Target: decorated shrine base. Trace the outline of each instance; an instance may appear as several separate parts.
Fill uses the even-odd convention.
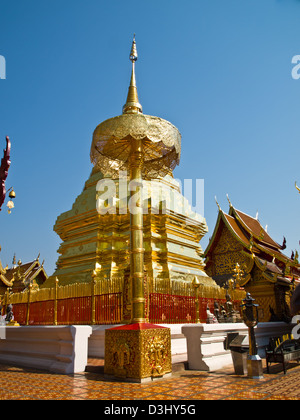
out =
[[[171,333],[169,328],[147,323],[136,323],[105,330],[105,362],[104,371],[106,375],[111,375],[117,378],[121,378],[127,381],[138,382],[143,382],[164,377],[172,373],[171,346]]]

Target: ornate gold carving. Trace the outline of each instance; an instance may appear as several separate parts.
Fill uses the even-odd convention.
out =
[[[136,329],[131,329],[128,327],[106,330],[105,335],[105,373],[107,374],[139,380],[146,378],[161,376],[172,371],[171,352],[171,338],[170,329],[166,328],[158,328]]]
[[[229,252],[239,251],[243,249],[243,247],[233,236],[227,228],[223,228],[221,235],[220,240],[219,240],[214,252],[216,254],[221,254]]]
[[[247,266],[248,258],[240,252],[229,252],[225,254],[219,254],[214,256],[215,266],[215,273],[213,274],[217,275],[233,273],[237,262],[239,263],[241,267],[243,267]]]
[[[128,376],[127,375],[126,366],[131,364],[130,357],[130,349],[124,338],[117,341],[116,340],[115,346],[111,349],[113,357],[113,362],[115,366],[114,373],[115,376],[124,377]]]
[[[152,375],[153,377],[157,376],[161,376],[163,373],[163,367],[166,357],[167,353],[167,349],[165,348],[163,340],[160,339],[156,336],[155,336],[149,346],[149,348],[147,356],[152,367]]]
[[[129,270],[126,270],[124,276],[123,300],[123,321],[128,323],[131,319],[132,315],[132,305],[131,303],[132,287],[130,279],[130,275]]]
[[[221,234],[220,238],[216,247],[214,251],[213,256],[211,260],[214,266],[209,273],[211,275],[220,275],[225,274],[234,273],[235,268],[237,263],[239,264],[241,269],[245,272],[247,272],[247,268],[249,265],[249,257],[245,254],[243,250],[243,246],[236,240],[227,228],[224,228]]]

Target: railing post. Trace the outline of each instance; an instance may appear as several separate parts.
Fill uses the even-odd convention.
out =
[[[58,301],[57,303],[58,299],[58,286],[59,280],[56,276],[55,283],[55,290],[54,307],[54,325],[57,325],[57,307]]]
[[[7,307],[9,303],[9,288],[7,288],[5,294],[5,308],[4,315],[5,315],[7,311]]]
[[[195,290],[195,306],[196,316],[195,323],[198,324],[202,321],[200,321],[200,316],[199,299],[199,291],[200,283],[199,279],[195,276],[192,282],[192,284]]]
[[[5,296],[5,298],[3,306],[3,315],[5,316],[7,312],[7,307],[9,303],[9,290],[11,289],[7,288],[5,292],[4,298]]]
[[[95,311],[96,313],[95,302],[95,291],[96,279],[97,273],[95,269],[92,274],[91,293],[91,325],[95,325],[96,321],[96,316]]]
[[[27,309],[26,318],[26,324],[28,327],[29,323],[30,309],[31,292],[32,288],[32,284],[31,283],[29,284],[28,295]]]

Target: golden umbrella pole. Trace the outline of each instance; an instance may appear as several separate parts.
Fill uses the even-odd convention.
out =
[[[143,149],[142,140],[132,139],[130,159],[130,170],[131,200],[132,204],[129,209],[130,213],[130,240],[131,262],[132,301],[132,323],[139,323],[146,322],[145,313],[144,273],[144,259],[143,236],[143,211],[142,188],[142,176],[143,154]]]

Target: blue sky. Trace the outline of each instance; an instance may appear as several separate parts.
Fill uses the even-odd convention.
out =
[[[12,162],[6,186],[14,186],[17,195],[14,211],[9,216],[4,206],[0,216],[1,262],[10,265],[14,254],[24,262],[34,259],[40,251],[49,275],[54,271],[60,239],[52,229],[58,215],[70,209],[75,199],[79,195],[92,168],[89,157],[92,134],[96,126],[105,119],[121,114],[126,98],[130,75],[130,63],[128,59],[133,33],[136,37],[139,56],[136,70],[139,96],[145,114],[155,115],[171,121],[182,133],[182,154],[180,166],[174,172],[175,178],[205,179],[205,215],[210,232],[200,243],[205,250],[217,218],[216,195],[223,210],[228,211],[227,192],[235,207],[253,216],[258,212],[262,226],[268,225],[268,231],[275,240],[281,243],[284,235],[287,239],[287,255],[300,246],[300,196],[293,185],[297,179],[300,185],[300,81],[292,78],[292,57],[300,54],[300,0],[154,0],[150,1],[90,0],[0,0],[0,54],[6,58],[7,78],[0,81],[0,151],[4,148],[6,134],[12,139]]]

